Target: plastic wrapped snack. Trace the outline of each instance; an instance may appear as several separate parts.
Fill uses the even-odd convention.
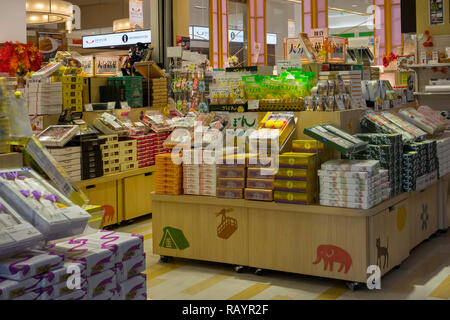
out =
[[[74,137],[79,133],[79,127],[70,125],[58,125],[54,126],[51,126],[39,134],[38,138],[42,145],[49,147],[63,147],[67,143]]]
[[[26,221],[0,197],[0,257],[6,256],[15,252],[21,251],[21,250],[33,247],[39,240],[43,239],[42,234]]]
[[[6,170],[0,171],[0,196],[15,210],[20,213],[23,218],[30,223],[45,236],[47,240],[52,240],[81,234],[84,230],[91,216],[83,209],[73,203],[55,188],[33,171],[28,169],[17,169],[15,170]]]
[[[415,110],[414,108],[410,108],[403,110],[399,111],[399,114],[402,118],[430,134],[434,134],[439,128],[438,124],[433,120],[428,118]]]

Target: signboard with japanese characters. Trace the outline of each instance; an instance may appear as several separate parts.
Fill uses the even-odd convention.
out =
[[[304,60],[308,60],[300,41],[299,38],[286,38],[285,41],[285,60],[297,60],[299,59]]]

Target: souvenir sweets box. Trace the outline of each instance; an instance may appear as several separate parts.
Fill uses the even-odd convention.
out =
[[[18,281],[22,281],[50,271],[51,270],[57,269],[63,265],[63,256],[59,254],[39,251],[35,250],[25,250],[8,258],[0,259],[0,278]]]
[[[145,271],[146,269],[146,256],[144,253],[143,255],[134,257],[134,258],[124,261],[116,263],[116,274],[117,282],[120,283],[125,281]]]
[[[87,291],[88,287],[88,282],[87,277],[83,276],[80,281],[80,285],[79,289],[73,289],[69,288],[67,282],[65,281],[58,283],[55,284],[49,287],[53,289],[53,299],[64,296],[69,295],[75,291],[80,290],[82,290]]]
[[[87,291],[82,289],[77,289],[79,290],[75,290],[68,294],[54,298],[54,300],[83,300],[87,294]]]
[[[0,197],[0,258],[22,250],[34,247],[40,240],[43,240],[43,236],[40,232],[27,222]]]
[[[15,210],[20,213],[25,220],[29,222],[49,240],[52,240],[81,234],[84,230],[91,216],[85,210],[74,204],[60,192],[32,170],[24,169],[6,170],[0,171],[0,196]]]
[[[75,268],[80,271],[80,275],[82,279],[86,279],[86,266],[81,263],[71,261],[69,262],[65,260],[64,264],[60,267],[39,275],[34,276],[34,279],[38,280],[40,288],[45,288],[56,285],[61,283],[65,283],[72,274]]]
[[[116,278],[114,271],[110,269],[87,278],[87,292],[86,299],[91,299],[98,296],[103,294],[115,288],[117,283]]]
[[[49,147],[62,147],[74,137],[79,133],[79,126],[63,125],[58,125],[56,126],[50,126],[38,135],[38,138],[42,145]]]
[[[120,283],[118,283],[113,300],[119,300],[123,301],[130,300],[147,300],[146,277],[144,274],[140,274],[135,276],[130,279]]]
[[[15,299],[24,295],[29,292],[40,288],[40,283],[39,279],[29,278],[21,281],[11,280],[4,278],[0,278],[0,300],[10,300]]]

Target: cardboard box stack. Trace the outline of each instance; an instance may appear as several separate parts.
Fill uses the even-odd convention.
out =
[[[137,163],[139,168],[151,166],[155,165],[155,152],[158,141],[156,133],[149,134],[140,136],[130,137],[130,139],[136,141],[137,155]]]
[[[122,172],[130,170],[133,170],[138,168],[137,156],[137,141],[135,140],[124,140],[118,142],[119,146],[120,166],[120,171]]]
[[[108,175],[120,172],[120,160],[119,143],[119,139],[117,135],[106,135],[98,137],[104,141],[104,142],[100,147],[102,155],[103,169],[104,175]]]
[[[441,178],[450,172],[450,137],[448,137],[441,139],[437,140],[437,154],[439,166],[439,174]]]
[[[280,168],[275,176],[275,186],[274,201],[280,203],[289,203],[307,205],[315,203],[317,200],[317,155],[312,153],[286,153],[279,156],[279,164]]]
[[[167,78],[161,77],[163,78],[145,79],[143,81],[143,88],[144,106],[161,107],[166,107],[168,102],[168,87]]]
[[[324,163],[318,173],[320,181],[320,204],[324,206],[341,207],[356,209],[369,209],[377,205],[382,201],[381,182],[386,181],[387,175],[385,171],[380,174],[380,163],[376,160],[333,160]]]
[[[81,171],[82,171],[81,162],[81,155],[82,149],[78,145],[73,147],[55,148],[46,148],[50,153],[58,162],[64,170],[69,176],[71,181],[76,182],[81,181],[82,176]]]
[[[73,112],[83,112],[83,90],[84,78],[81,76],[61,76],[62,83],[63,105],[63,109],[65,110],[67,109]]]
[[[185,150],[183,153],[183,186],[184,194],[194,195],[211,196],[215,197],[217,194],[217,167],[215,163],[214,151],[199,150],[196,155],[193,150]]]
[[[63,86],[61,82],[48,82],[32,81],[28,81],[26,88],[26,95],[28,106],[28,115],[41,115],[60,114],[62,110],[63,102]]]
[[[64,260],[61,255],[53,255],[45,252],[34,250],[25,250],[7,258],[0,259],[0,300],[49,300],[53,298],[55,294],[51,285],[43,287],[41,276],[59,269],[63,266]]]
[[[155,157],[156,172],[155,179],[155,194],[161,194],[178,195],[182,194],[182,165],[179,165],[172,162],[171,156],[170,152],[166,154],[160,154]]]
[[[248,200],[269,201],[273,201],[274,180],[274,176],[275,170],[273,161],[271,157],[263,157],[253,156],[248,159],[247,177],[244,198]]]
[[[96,178],[104,175],[102,152],[101,145],[105,144],[105,139],[93,138],[81,140],[81,162],[82,168],[81,170],[82,180],[87,180]]]
[[[390,197],[392,198],[399,195],[403,192],[402,185],[402,175],[403,149],[402,134],[357,134],[355,136],[369,144],[368,149],[364,151],[348,157],[349,159],[360,160],[379,160],[382,169],[388,170],[391,191],[390,192]],[[382,189],[385,190],[386,186],[382,186]]]

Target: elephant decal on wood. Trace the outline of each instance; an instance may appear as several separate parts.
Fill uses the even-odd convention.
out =
[[[352,265],[352,259],[350,255],[343,249],[336,246],[330,245],[322,245],[317,248],[317,260],[312,264],[316,265],[319,264],[323,259],[324,263],[324,271],[327,271],[329,265],[329,271],[333,272],[334,263],[340,263],[340,267],[338,272],[342,272],[345,269],[344,273],[347,274]]]

